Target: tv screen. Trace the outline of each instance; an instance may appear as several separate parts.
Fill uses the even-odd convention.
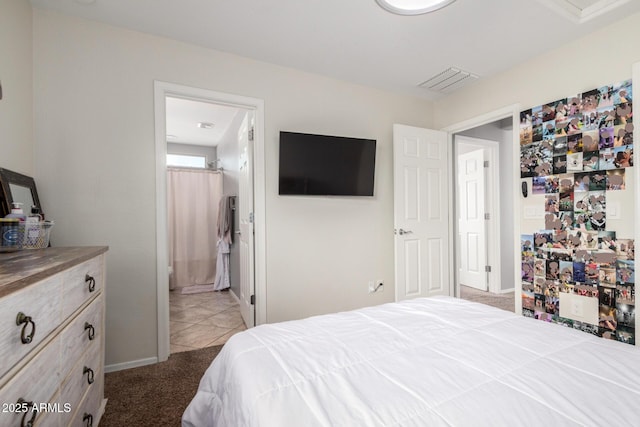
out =
[[[279,195],[373,196],[374,184],[376,140],[300,133],[280,131],[280,142]]]

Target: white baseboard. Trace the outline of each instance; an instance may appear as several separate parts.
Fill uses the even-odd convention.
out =
[[[497,292],[494,292],[500,294],[515,292],[515,288],[511,288],[507,289],[504,289]]]
[[[239,298],[235,293],[231,287],[229,290],[229,292],[238,304],[239,302],[240,304],[240,300]]]
[[[158,363],[158,357],[152,357],[150,358],[141,359],[128,362],[118,363],[117,364],[105,365],[104,369],[105,373],[113,372],[128,369]]]

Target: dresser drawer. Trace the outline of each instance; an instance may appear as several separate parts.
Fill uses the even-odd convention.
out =
[[[70,403],[73,410],[78,408],[83,395],[101,386],[103,378],[103,373],[100,350],[100,346],[92,346],[75,364],[67,377],[63,381],[60,394],[60,403]],[[66,416],[63,420],[65,424],[66,422]]]
[[[61,314],[62,274],[57,274],[0,299],[0,378],[4,376],[12,367],[32,351],[57,327],[61,324],[62,320]],[[18,313],[23,313],[22,323],[17,324]]]
[[[55,339],[45,347],[16,375],[0,391],[0,403],[16,403],[21,399],[27,402],[32,402],[38,405],[48,402],[55,394],[61,382],[61,378],[59,373],[61,348],[59,339]],[[20,427],[24,413],[1,413],[0,418],[0,425],[8,427]],[[39,413],[34,416],[36,421],[41,417],[55,423],[55,417],[50,417],[44,413]],[[26,415],[25,420],[30,420],[32,416],[31,412]]]
[[[77,316],[61,333],[62,341],[62,353],[64,362],[62,368],[62,378],[65,378],[81,355],[91,348],[97,347],[101,347],[103,328],[103,300],[104,296],[102,294],[81,312]]]
[[[104,285],[103,280],[103,256],[99,256],[74,267],[65,273],[63,284],[63,307],[62,314],[65,319],[79,308],[82,304],[100,292]]]
[[[68,424],[69,427],[93,427],[98,426],[101,417],[104,411],[103,402],[103,379],[100,377],[100,382],[96,381],[95,386],[97,387],[89,389],[79,406],[77,411],[73,415],[70,422]]]

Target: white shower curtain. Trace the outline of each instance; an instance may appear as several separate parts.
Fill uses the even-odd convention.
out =
[[[168,219],[169,229],[169,258],[173,272],[170,278],[170,289],[186,293],[212,291],[216,273],[217,243],[216,231],[219,203],[223,193],[223,177],[221,172],[204,170],[176,169],[169,168],[167,174]]]

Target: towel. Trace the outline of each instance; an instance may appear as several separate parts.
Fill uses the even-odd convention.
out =
[[[232,200],[231,202],[232,196],[223,196],[219,203],[219,208],[217,222],[217,234],[218,238],[226,241],[226,243],[231,244],[233,243],[232,237],[233,229],[233,212],[231,206]]]

